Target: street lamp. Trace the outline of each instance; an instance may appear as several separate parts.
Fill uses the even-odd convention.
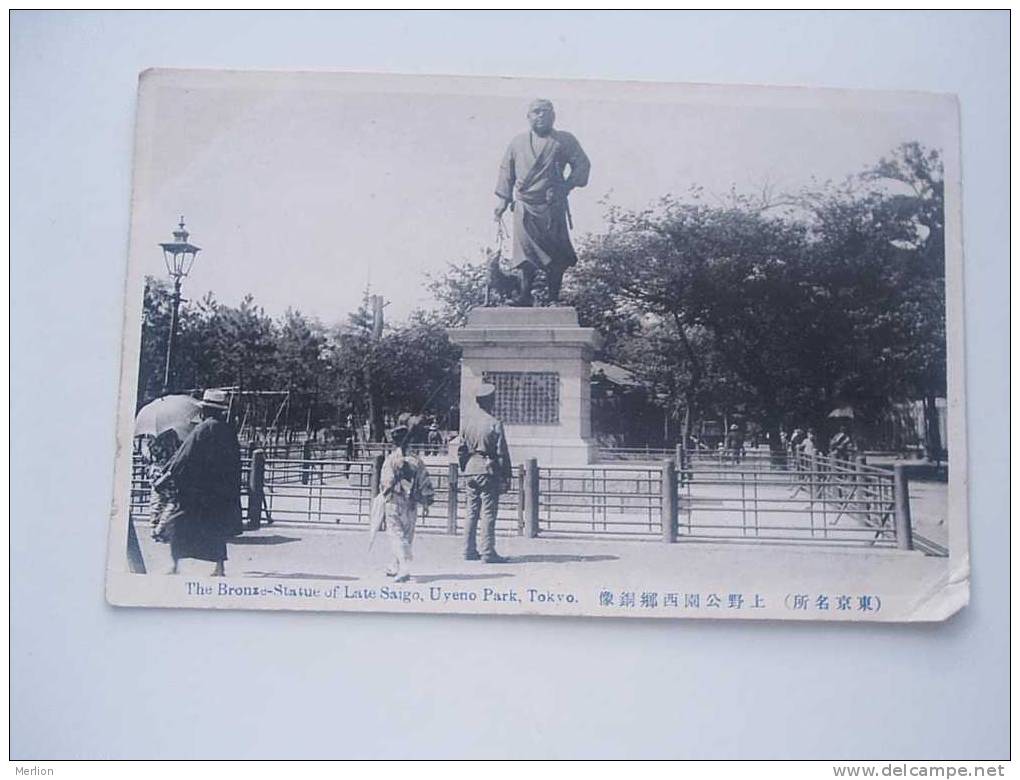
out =
[[[165,370],[163,385],[164,395],[171,390],[172,364],[181,295],[181,281],[190,271],[200,248],[188,243],[189,234],[185,227],[184,219],[182,215],[177,230],[173,230],[174,242],[161,243],[167,270],[174,282],[174,291],[172,297],[172,308],[169,334],[167,344]]]

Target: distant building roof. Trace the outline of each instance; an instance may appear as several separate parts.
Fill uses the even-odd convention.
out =
[[[613,364],[597,361],[592,361],[591,366],[592,375],[601,374],[609,381],[615,384],[623,386],[639,386],[639,383],[631,372],[624,368]]]

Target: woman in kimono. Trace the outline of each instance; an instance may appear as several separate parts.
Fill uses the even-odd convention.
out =
[[[173,519],[179,512],[179,495],[171,480],[161,480],[169,462],[182,442],[175,430],[168,430],[150,440],[147,447],[148,463],[148,478],[151,486],[149,508],[152,528],[151,535],[154,540],[165,542],[169,541]]]
[[[410,452],[410,446],[417,422],[412,419],[406,424],[401,423],[390,431],[389,436],[395,447],[383,461],[380,478],[380,491],[385,499],[385,514],[386,532],[391,541],[394,557],[393,564],[387,569],[386,574],[395,578],[395,582],[407,582],[410,578],[410,564],[418,507],[422,506],[425,516],[434,500],[434,490],[425,465],[420,457]]]

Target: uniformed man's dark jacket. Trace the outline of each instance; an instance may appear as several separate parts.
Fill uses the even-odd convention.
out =
[[[463,473],[467,476],[489,475],[498,477],[504,485],[510,484],[512,476],[512,467],[503,426],[499,420],[480,409],[475,409],[462,424],[460,449],[462,455],[466,457],[461,459]]]

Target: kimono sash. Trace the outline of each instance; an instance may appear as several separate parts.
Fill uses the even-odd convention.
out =
[[[546,194],[531,193],[529,197],[528,191],[537,177],[549,163],[549,159],[554,153],[560,142],[550,136],[525,175],[516,182],[516,193],[519,199],[530,205],[546,204]]]

